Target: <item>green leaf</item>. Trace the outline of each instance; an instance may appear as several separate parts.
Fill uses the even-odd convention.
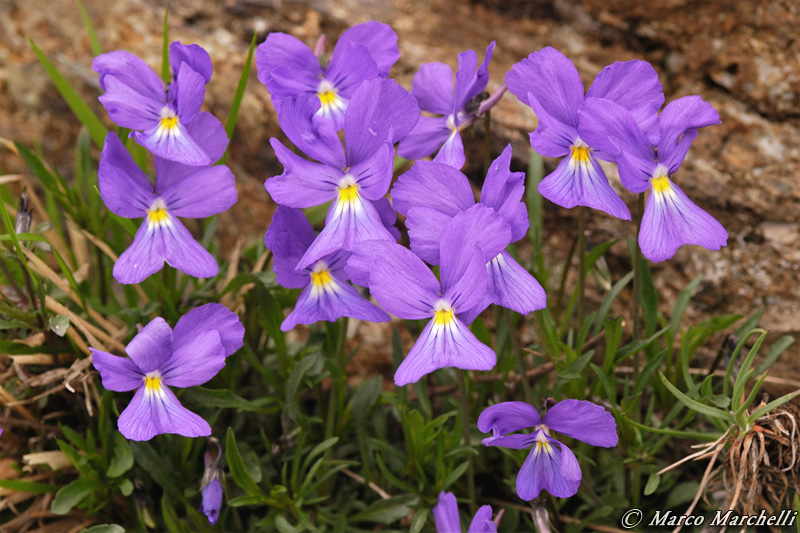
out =
[[[410,533],[420,533],[422,530],[427,520],[430,513],[429,509],[423,508],[416,511],[412,520],[410,528]]]
[[[81,123],[86,126],[96,146],[102,149],[104,144],[104,140],[108,132],[102,122],[82,99],[58,70],[55,66],[35,44],[33,40],[29,40],[35,54],[64,100]]]
[[[163,494],[161,501],[161,508],[163,521],[166,528],[170,533],[182,533],[187,530],[182,522],[178,517],[174,509],[168,500],[166,494]]]
[[[604,323],[613,303],[622,290],[630,283],[634,276],[634,272],[629,272],[615,284],[605,297],[602,302],[597,314],[593,334],[598,334],[603,327]]]
[[[469,466],[469,461],[465,461],[450,471],[443,481],[441,486],[440,491],[445,491],[462,476]]]
[[[179,478],[170,464],[147,443],[143,442],[129,442],[132,451],[136,462],[154,481],[176,498],[183,502],[188,503],[181,490],[177,487],[176,482]]]
[[[241,103],[248,81],[252,63],[253,53],[256,45],[257,33],[254,31],[244,64],[242,72],[238,81],[234,96],[225,125],[225,130],[229,139],[231,139],[235,128]],[[223,163],[227,154],[225,154],[222,159]]]
[[[93,26],[91,21],[81,1],[79,0],[75,0],[82,19],[87,31],[91,50],[95,57],[103,53]]]
[[[50,328],[57,336],[62,337],[66,334],[70,324],[69,318],[64,315],[55,315],[50,317],[48,321]]]
[[[350,518],[350,522],[359,522],[363,521],[376,522],[388,525],[408,515],[412,512],[411,506],[416,504],[418,500],[418,496],[414,494],[408,494],[383,500],[378,500]]]
[[[310,370],[319,359],[319,354],[311,354],[300,360],[293,368],[286,383],[285,402],[285,412],[292,420],[296,420],[299,414],[299,407],[297,397],[297,391],[304,375]]]
[[[39,157],[28,149],[25,145],[15,141],[14,144],[19,154],[27,167],[42,183],[46,189],[54,193],[61,194],[65,194],[63,190],[59,188],[57,180]]]
[[[768,370],[785,350],[795,342],[795,338],[790,335],[785,335],[781,337],[771,345],[763,362],[757,368],[756,373],[760,374]]]
[[[535,150],[531,149],[528,165],[526,180],[526,194],[529,222],[528,234],[532,245],[532,255],[531,260],[533,265],[537,268],[543,265],[541,250],[542,241],[543,213],[542,207],[543,203],[542,197],[538,190],[538,185],[544,177],[544,165],[542,157]]]
[[[119,484],[119,489],[122,495],[126,497],[130,496],[132,494],[134,487],[132,483],[129,479],[124,479],[120,485]]]
[[[656,471],[651,472],[645,487],[644,491],[644,495],[647,496],[652,495],[657,489],[661,482],[661,478]]]
[[[353,416],[353,421],[357,431],[363,429],[370,411],[380,396],[382,389],[382,377],[377,377],[366,381],[361,384],[353,395],[351,401],[351,409]]]
[[[229,501],[228,504],[231,507],[238,507],[247,505],[251,505],[264,504],[269,500],[263,495],[249,495],[235,498]]]
[[[183,398],[188,402],[207,407],[214,407],[235,409],[248,412],[256,412],[268,414],[276,410],[265,405],[268,402],[275,403],[274,398],[269,397],[265,397],[255,401],[249,401],[237,395],[229,389],[210,389],[202,387],[193,387],[185,392]]]
[[[687,396],[673,385],[664,375],[661,370],[658,371],[659,377],[666,388],[682,403],[691,409],[697,412],[713,418],[717,418],[729,422],[733,422],[733,418],[731,414],[721,410],[701,403]]]
[[[122,526],[115,524],[100,524],[81,530],[81,533],[125,533],[125,530]]]
[[[134,463],[134,458],[127,441],[120,433],[116,433],[115,438],[114,456],[110,462],[107,474],[110,477],[119,477],[130,469]]]
[[[657,293],[655,289],[649,265],[647,261],[642,261],[641,280],[641,299],[643,321],[645,326],[645,335],[651,335],[655,330],[657,325],[658,309]]]
[[[238,486],[239,486],[249,495],[259,495],[263,496],[263,492],[249,474],[248,474],[238,448],[233,430],[229,427],[227,431],[226,440],[226,458],[232,477]]]
[[[51,512],[58,515],[66,514],[69,512],[85,498],[91,494],[95,490],[100,487],[94,482],[87,479],[79,478],[59,490],[56,495],[51,505]]]
[[[748,421],[751,425],[757,422],[760,417],[788,402],[800,395],[800,390],[783,396],[757,409],[748,417]]]
[[[675,337],[679,331],[681,321],[690,302],[693,293],[702,281],[702,276],[697,276],[683,289],[676,300],[670,322],[670,328]]]
[[[169,57],[169,29],[168,22],[169,8],[165,6],[163,22],[162,55],[161,76],[163,81],[168,85],[172,80]]]
[[[55,486],[39,483],[15,480],[0,480],[0,488],[8,489],[13,491],[37,494],[41,494],[59,491],[59,488]]]
[[[281,533],[301,533],[306,530],[301,527],[296,527],[292,525],[281,515],[277,515],[275,519],[275,528]]]

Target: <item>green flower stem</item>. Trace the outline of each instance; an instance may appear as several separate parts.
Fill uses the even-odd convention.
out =
[[[465,445],[470,448],[471,444],[469,414],[466,382],[465,375],[466,371],[457,372],[458,376],[458,385],[460,402],[460,406],[464,440]],[[471,513],[473,514],[477,511],[476,498],[476,492],[474,476],[474,462],[472,452],[468,456],[468,464],[467,479]]]
[[[484,120],[484,169],[487,174],[492,161],[491,152],[491,126],[490,113],[491,112],[487,111],[483,118]]]
[[[639,193],[638,206],[636,217],[636,240],[634,248],[634,252],[633,265],[634,269],[633,302],[632,319],[633,323],[633,337],[634,342],[640,340],[641,336],[640,325],[641,278],[642,274],[642,257],[638,242],[641,229],[642,216],[644,208],[644,193]],[[634,380],[638,375],[638,365],[634,363]]]
[[[639,341],[641,337],[641,323],[640,318],[641,296],[642,258],[639,242],[645,199],[644,193],[639,193],[636,217],[636,241],[634,245],[634,275],[632,315],[633,327],[633,342]],[[633,507],[638,507],[641,493],[641,463],[637,461],[633,465],[630,472],[631,483],[625,487],[630,489],[630,494]],[[638,380],[640,364],[640,352],[636,352],[633,357],[633,384]],[[635,410],[632,416],[638,423],[640,414],[640,395],[635,402]]]
[[[336,364],[333,382],[331,386],[328,402],[328,409],[325,427],[325,439],[331,438],[335,432],[336,414],[343,412],[345,394],[347,383],[347,373],[346,368],[347,362],[346,339],[348,325],[349,321],[347,317],[343,317],[338,320],[339,328],[335,353]]]
[[[585,294],[586,272],[585,264],[586,238],[585,234],[586,230],[586,206],[580,206],[578,213],[578,262],[579,266],[578,279],[578,330],[582,327],[584,319],[585,309]]]

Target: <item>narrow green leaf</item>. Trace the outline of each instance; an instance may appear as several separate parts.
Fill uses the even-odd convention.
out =
[[[611,246],[618,241],[613,239],[612,240],[604,242],[594,248],[585,255],[585,273],[590,273],[595,264],[608,250]]]
[[[153,480],[174,497],[187,504],[186,498],[176,484],[178,477],[171,465],[146,442],[128,442],[133,454],[136,462]]]
[[[163,494],[161,501],[161,513],[165,527],[169,533],[183,533],[186,529],[183,521],[179,519],[174,509],[168,500],[166,494]]]
[[[276,399],[269,397],[265,397],[256,401],[249,401],[237,395],[229,389],[209,389],[202,387],[193,387],[186,390],[183,399],[189,402],[208,407],[214,407],[236,409],[242,411],[251,412],[270,413],[275,411],[275,407],[270,408],[268,402],[274,404]]]
[[[169,57],[169,29],[168,22],[169,8],[165,6],[163,22],[163,33],[162,56],[161,75],[164,82],[168,84],[172,81]]]
[[[98,39],[92,23],[81,1],[82,0],[75,0],[82,19],[87,31],[90,45],[92,52],[95,57],[103,53]]]
[[[249,496],[241,496],[233,499],[228,502],[229,507],[238,507],[248,505],[254,505],[267,503],[269,500],[266,496],[262,495],[255,495]]]
[[[58,187],[57,180],[41,159],[24,145],[15,140],[14,145],[28,168],[42,183],[46,189],[59,196],[66,193]]]
[[[674,337],[678,334],[681,321],[690,302],[692,295],[702,281],[702,276],[697,276],[683,289],[676,300],[670,322],[670,327]]]
[[[299,361],[292,370],[286,383],[285,404],[285,409],[286,413],[292,420],[296,420],[299,415],[300,411],[297,398],[297,391],[304,375],[310,370],[319,359],[319,354],[310,354]]]
[[[240,486],[249,495],[264,495],[261,489],[247,472],[238,448],[233,430],[229,427],[227,431],[226,440],[226,451],[225,449],[226,458],[232,477],[238,486]]]
[[[735,407],[741,399],[736,397],[738,390],[739,395],[743,390],[747,380],[750,378],[750,374],[755,371],[752,367],[754,359],[767,335],[767,331],[762,329],[755,329],[752,333],[759,333],[759,336],[742,363],[741,370],[737,376],[734,385],[734,396],[732,397]]]
[[[538,185],[544,177],[544,166],[542,157],[535,150],[531,149],[528,166],[526,180],[526,194],[529,223],[529,228],[528,232],[532,245],[532,264],[539,269],[543,264],[541,251],[542,241],[543,214],[542,206],[543,202],[542,197],[538,190]]]
[[[40,483],[15,480],[0,480],[0,488],[12,490],[17,492],[21,492],[39,494],[54,492],[58,491],[60,487]]]
[[[716,418],[733,423],[733,416],[729,413],[701,403],[687,396],[668,381],[661,370],[658,370],[659,377],[666,388],[682,403],[691,409],[697,412],[712,418]]]
[[[465,461],[450,471],[443,481],[441,486],[440,491],[445,491],[462,476],[469,466],[469,461]]]
[[[690,432],[668,429],[670,428],[658,428],[642,424],[626,417],[626,422],[641,430],[649,432],[694,440],[703,440],[712,441],[716,440],[720,437],[720,433],[713,434],[715,433],[707,434],[709,433]]]
[[[757,394],[761,387],[769,372],[764,372],[757,381],[754,385],[749,395],[737,410],[735,411],[734,416],[738,416],[751,406],[755,399]]]
[[[33,275],[29,268],[16,233],[14,224],[9,215],[4,201],[0,199],[0,215],[2,217],[7,233],[22,267],[26,270],[31,280],[34,290],[37,288],[36,278]]]
[[[760,417],[788,402],[800,395],[800,390],[783,396],[755,410],[748,418],[748,422],[752,424],[756,423]]]
[[[604,298],[598,311],[595,322],[593,334],[598,334],[601,330],[613,303],[621,292],[632,280],[634,276],[634,272],[629,272],[614,285]]]
[[[51,512],[58,515],[66,514],[69,512],[85,498],[91,494],[96,489],[101,487],[94,482],[87,479],[80,478],[63,487],[58,491],[51,505]]]
[[[785,335],[781,337],[771,345],[763,362],[757,368],[756,372],[760,374],[770,369],[779,356],[795,342],[795,338],[790,335]]]
[[[119,433],[115,433],[115,440],[114,455],[109,465],[107,473],[108,477],[119,477],[133,467],[134,459],[127,440]]]
[[[660,484],[661,478],[656,471],[651,472],[645,487],[644,491],[644,495],[647,496],[652,495],[656,490]]]
[[[641,299],[643,321],[645,326],[645,335],[651,335],[655,330],[657,326],[658,309],[657,292],[655,289],[649,265],[647,261],[642,261],[641,282]]]
[[[382,523],[387,525],[412,513],[412,505],[416,504],[418,500],[418,496],[414,494],[408,494],[383,500],[378,500],[350,518],[350,522],[360,522],[365,521]]]
[[[253,53],[256,45],[257,33],[254,32],[252,37],[251,42],[244,64],[242,72],[238,81],[225,126],[225,130],[229,139],[231,139],[235,128],[241,103],[248,81],[251,69]],[[221,158],[224,163],[227,153]]]
[[[101,121],[72,87],[55,66],[35,44],[33,40],[29,40],[35,54],[64,100],[68,105],[80,122],[86,126],[96,146],[102,149],[107,132],[107,130]]]
[[[416,511],[412,520],[410,528],[410,533],[420,533],[422,530],[427,520],[430,513],[429,509],[423,508]]]
[[[125,533],[125,529],[121,526],[117,524],[99,524],[82,530],[80,533]]]

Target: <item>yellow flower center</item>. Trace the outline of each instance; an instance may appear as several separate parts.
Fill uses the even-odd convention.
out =
[[[454,321],[454,312],[452,308],[446,309],[440,309],[435,312],[434,321],[434,325],[441,326],[446,326]]]
[[[157,376],[145,376],[145,388],[154,391],[161,389],[161,377]]]
[[[338,198],[339,202],[343,202],[347,203],[352,202],[358,199],[358,190],[357,185],[353,184],[343,187],[339,187],[339,194]]]
[[[148,210],[148,217],[150,222],[154,224],[160,224],[168,219],[168,214],[166,210],[160,207],[153,210]]]
[[[577,146],[573,145],[571,148],[572,154],[572,159],[573,159],[579,162],[584,163],[589,161],[589,148],[586,146]]]
[[[318,93],[318,96],[323,107],[328,106],[334,103],[336,99],[337,95],[333,90],[328,90],[330,91],[322,92]]]
[[[655,178],[651,178],[651,182],[654,193],[658,194],[662,194],[669,191],[671,189],[671,185],[669,179],[665,176],[660,176]]]
[[[161,127],[168,130],[178,127],[178,116],[167,116],[161,118],[160,121]]]
[[[311,272],[311,276],[312,284],[316,286],[323,286],[331,282],[332,278],[327,268],[316,272]]]

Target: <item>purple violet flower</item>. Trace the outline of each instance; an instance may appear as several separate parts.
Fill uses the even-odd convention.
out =
[[[348,283],[344,267],[351,254],[341,250],[325,256],[318,260],[311,267],[295,270],[295,266],[315,239],[315,231],[301,210],[279,205],[265,236],[265,244],[273,253],[273,268],[279,285],[289,288],[304,288],[294,309],[281,324],[281,331],[291,330],[298,324],[310,324],[321,320],[336,321],[339,317],[346,316],[374,322],[384,322],[390,320],[389,315],[378,307],[366,300]]]
[[[441,492],[437,504],[433,509],[436,531],[438,533],[461,533],[462,531],[459,517],[457,500],[453,493],[447,492]],[[492,510],[491,505],[484,505],[478,509],[468,529],[468,533],[497,533],[497,525],[491,520]]]
[[[488,287],[482,302],[460,317],[468,325],[490,304],[494,303],[524,314],[546,307],[546,295],[537,280],[504,249],[507,244],[522,239],[527,233],[529,222],[526,205],[521,201],[524,194],[524,173],[510,171],[512,152],[510,144],[490,167],[482,189],[480,205],[491,208],[508,224],[511,232],[509,239],[497,253],[487,258]],[[456,168],[435,162],[419,161],[395,182],[391,193],[395,209],[405,216],[412,250],[430,264],[440,264],[440,241],[443,230],[454,216],[471,208],[475,203],[469,179]],[[463,235],[467,242],[480,238],[484,228],[477,226],[476,231]]]
[[[421,110],[441,116],[434,117],[422,116],[416,126],[398,145],[398,155],[410,159],[419,159],[436,154],[433,160],[460,169],[465,164],[465,156],[460,131],[472,125],[478,116],[482,115],[499,100],[506,88],[501,88],[488,100],[482,103],[479,108],[468,109],[468,104],[486,88],[489,79],[488,68],[495,45],[494,41],[487,47],[483,63],[478,67],[477,54],[471,50],[460,53],[458,57],[458,66],[454,84],[452,68],[448,65],[436,62],[423,64],[414,76],[411,94],[417,98]]]
[[[207,518],[210,524],[213,525],[217,522],[222,505],[223,497],[223,490],[218,477],[213,477],[208,483],[203,486],[202,491],[202,504],[200,510]]]
[[[581,134],[595,146],[616,156],[622,184],[633,193],[642,193],[650,189],[643,216],[639,238],[639,245],[644,256],[651,261],[658,262],[670,259],[683,244],[695,244],[711,250],[718,250],[727,244],[728,234],[718,221],[691,201],[682,190],[669,179],[677,172],[698,132],[698,128],[721,123],[718,112],[700,96],[681,97],[667,105],[658,117],[656,143],[637,123],[633,114],[623,107],[611,101],[597,98],[588,98],[581,110]]]
[[[202,500],[200,511],[205,514],[210,524],[213,525],[217,522],[222,505],[223,497],[223,490],[221,482],[223,475],[222,469],[218,466],[221,456],[221,448],[218,442],[215,438],[211,437],[210,440],[216,444],[217,450],[216,460],[209,451],[204,454],[205,470],[201,484]]]
[[[130,134],[140,144],[159,157],[193,166],[208,166],[216,161],[211,152],[220,149],[217,145],[224,144],[221,149],[223,154],[228,140],[221,122],[209,113],[200,111],[205,95],[205,85],[210,79],[212,72],[211,59],[199,45],[188,46],[174,41],[170,47],[170,62],[175,77],[167,90],[163,82],[141,59],[127,52],[117,51],[101,54],[94,59],[92,67],[100,76],[99,83],[105,94],[99,97],[113,123],[136,131]],[[212,140],[211,146],[198,142],[198,136],[204,135]]]
[[[419,110],[414,98],[393,80],[377,79],[362,84],[354,94],[345,116],[344,139],[346,153],[331,122],[315,116],[320,104],[316,97],[307,95],[283,99],[279,116],[280,125],[287,136],[298,148],[321,163],[311,162],[296,155],[275,138],[270,141],[279,160],[284,166],[283,174],[266,180],[265,187],[275,202],[296,208],[306,208],[333,200],[327,215],[325,228],[307,250],[296,266],[300,269],[307,268],[323,257],[341,249],[351,251],[360,241],[383,240],[394,242],[397,238],[383,225],[381,210],[387,210],[385,196],[390,186],[393,173],[394,142],[411,130],[419,117]],[[384,212],[383,217],[393,216]]]
[[[521,449],[534,446],[517,475],[516,486],[519,497],[527,501],[537,497],[543,488],[556,497],[568,498],[577,492],[582,476],[580,466],[572,451],[568,447],[551,436],[552,430],[594,446],[616,447],[618,439],[614,417],[602,407],[591,402],[568,399],[557,403],[546,411],[543,420],[534,407],[526,403],[517,401],[503,402],[489,407],[482,412],[478,420],[479,431],[493,433],[492,437],[484,439],[483,443],[488,446],[500,446],[513,449]],[[507,434],[530,427],[535,431],[529,434]]]
[[[244,330],[237,315],[222,305],[211,303],[196,308],[180,318],[173,331],[160,316],[147,324],[131,341],[125,349],[130,358],[124,358],[91,348],[93,365],[101,375],[103,386],[108,390],[123,392],[137,389],[133,399],[121,414],[118,423],[119,431],[127,438],[133,440],[148,440],[158,434],[173,433],[189,437],[209,436],[212,430],[205,420],[182,406],[168,386],[183,388],[203,384],[216,375],[225,365],[225,359],[242,346]]]
[[[218,273],[218,262],[192,236],[177,217],[202,218],[223,212],[236,203],[237,195],[234,176],[227,166],[191,167],[156,158],[156,183],[154,187],[115,134],[108,133],[100,160],[98,176],[100,194],[108,209],[117,215],[126,218],[145,217],[131,245],[119,258],[114,266],[113,275],[122,284],[139,283],[162,268],[165,261],[173,267],[195,277],[211,277]]]
[[[483,206],[476,206],[456,216],[441,235],[441,283],[420,258],[411,251],[395,243],[384,241],[367,241],[356,248],[345,269],[356,285],[369,286],[372,295],[385,310],[401,318],[413,320],[429,319],[428,323],[395,374],[395,384],[400,386],[415,382],[425,375],[443,367],[453,367],[472,370],[491,370],[496,365],[496,356],[493,350],[479,341],[458,316],[481,304],[487,285],[486,254],[496,253],[508,243],[510,232],[508,225],[492,210]],[[477,230],[482,237],[479,243],[466,243],[462,234]]]
[[[565,157],[554,172],[545,177],[539,185],[539,192],[546,198],[560,206],[570,208],[580,205],[598,209],[618,218],[630,220],[630,213],[626,205],[611,187],[596,158],[616,162],[614,154],[604,152],[579,135],[579,109],[584,101],[584,88],[577,70],[571,61],[555,48],[546,47],[514,65],[505,80],[509,90],[523,103],[533,108],[539,122],[537,129],[530,134],[530,143],[537,152],[546,157]],[[655,140],[657,135],[656,115],[664,100],[663,91],[656,72],[649,63],[638,59],[626,62],[617,62],[604,68],[596,77],[585,97],[607,98],[628,109],[648,137]]]
[[[277,32],[269,34],[264,42],[256,49],[256,63],[259,79],[266,87],[271,96],[275,109],[280,111],[282,99],[305,94],[316,96],[320,105],[316,115],[333,120],[336,131],[344,127],[344,114],[350,100],[362,82],[380,77],[386,78],[392,65],[396,62],[400,55],[397,45],[397,36],[390,26],[373,20],[350,28],[342,34],[327,65],[323,67],[320,60],[310,48],[291,35]]]

